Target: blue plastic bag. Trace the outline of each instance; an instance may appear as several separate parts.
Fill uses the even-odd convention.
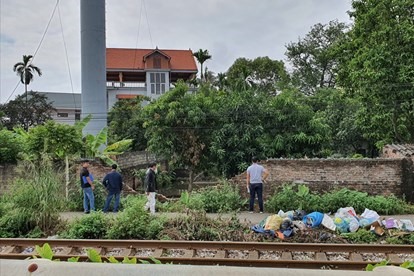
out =
[[[313,212],[303,217],[303,221],[305,224],[306,225],[313,228],[319,227],[319,226],[322,222],[324,215],[323,213],[317,212]]]

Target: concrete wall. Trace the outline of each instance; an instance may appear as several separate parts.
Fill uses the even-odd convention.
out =
[[[408,191],[412,191],[414,184],[408,179],[407,168],[406,159],[274,159],[261,163],[270,171],[270,176],[264,188],[264,196],[267,197],[273,194],[276,189],[285,183],[306,183],[312,191],[327,192],[336,188],[348,188],[366,192],[372,195],[388,195],[393,194],[397,196],[402,196],[404,192],[409,200],[412,196],[407,194]],[[242,193],[246,193],[246,172],[231,179],[232,182],[240,186]]]
[[[0,165],[0,194],[4,194],[5,192],[9,190],[11,182],[12,182],[15,175],[16,165]]]

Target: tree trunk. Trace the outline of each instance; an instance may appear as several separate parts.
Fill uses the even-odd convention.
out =
[[[193,188],[194,176],[194,172],[192,168],[190,169],[189,170],[189,181],[188,188],[188,192],[191,192]]]
[[[65,174],[66,182],[65,189],[66,199],[70,198],[69,197],[69,182],[70,184],[69,179],[69,162],[67,154],[65,157]]]

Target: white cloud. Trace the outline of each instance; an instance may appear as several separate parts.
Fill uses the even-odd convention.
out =
[[[351,8],[350,0],[195,0],[157,0],[145,1],[146,12],[141,10],[142,0],[106,0],[106,25],[107,47],[137,48],[151,48],[156,47],[170,49],[208,49],[214,58],[206,62],[206,66],[216,73],[226,71],[238,57],[254,58],[260,56],[268,56],[274,59],[284,59],[285,45],[302,37],[309,31],[312,25],[319,23],[327,23],[331,20],[350,21],[346,12]],[[18,1],[0,0],[0,103],[23,92],[24,87],[20,84],[14,94],[10,96],[19,79],[12,70],[13,65],[22,59],[22,55],[34,54],[57,1],[43,0],[22,0]],[[65,38],[74,91],[80,92],[80,0],[66,0],[59,3],[60,15],[56,11],[46,35],[33,63],[42,69],[43,77],[36,77],[28,89],[42,91],[72,91],[60,22],[62,19],[63,33]],[[136,38],[139,30],[138,44]]]

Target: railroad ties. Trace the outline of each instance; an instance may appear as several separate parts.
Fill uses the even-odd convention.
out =
[[[120,261],[126,256],[130,258],[135,257],[139,260],[150,261],[153,257],[163,263],[201,265],[247,266],[256,267],[269,267],[356,270],[364,269],[368,264],[375,264],[384,260],[393,265],[399,265],[406,261],[414,261],[414,245],[385,245],[371,244],[367,245],[355,244],[319,244],[266,242],[214,242],[192,241],[166,241],[144,240],[80,240],[46,239],[0,239],[0,258],[7,259],[25,259],[34,255],[38,256],[35,251],[35,246],[47,243],[51,246],[55,258],[63,261],[73,257],[79,257],[79,261],[87,261],[87,249],[94,248],[103,258],[112,256]]]

